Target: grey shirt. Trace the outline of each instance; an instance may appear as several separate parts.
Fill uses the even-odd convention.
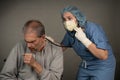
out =
[[[30,66],[29,65],[24,63],[23,60],[23,54],[27,52],[31,52],[30,51],[26,46],[24,41],[23,41],[19,43],[12,49],[12,50],[8,57],[2,70],[0,76],[0,80],[60,80],[61,76],[63,72],[63,53],[61,48],[56,46],[52,44],[48,41],[46,41],[46,45],[44,49],[40,52],[33,53],[33,55],[36,61],[41,65],[43,69],[41,73],[40,74],[36,73],[34,69]]]

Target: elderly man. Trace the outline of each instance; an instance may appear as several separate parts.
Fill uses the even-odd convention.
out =
[[[45,37],[45,31],[44,27],[40,21],[36,20],[31,20],[25,23],[23,30],[24,34],[24,41],[22,41],[15,46],[12,50],[9,56],[8,57],[6,62],[1,72],[0,76],[0,80],[60,80],[61,76],[63,72],[63,53],[61,48],[54,45],[49,42]]]

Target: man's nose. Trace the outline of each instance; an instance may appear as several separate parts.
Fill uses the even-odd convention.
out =
[[[27,44],[28,47],[32,47],[32,44],[30,43]]]

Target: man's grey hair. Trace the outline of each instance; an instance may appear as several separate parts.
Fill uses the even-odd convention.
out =
[[[36,31],[38,37],[40,37],[45,34],[45,29],[43,24],[38,20],[31,20],[27,21],[24,25],[23,30],[24,34],[25,34],[29,27],[30,28],[31,28],[35,31]],[[35,22],[39,24],[37,25],[33,26],[35,25],[31,26],[29,25],[33,22]]]

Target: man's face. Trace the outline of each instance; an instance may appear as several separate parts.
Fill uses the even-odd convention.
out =
[[[37,36],[37,32],[30,27],[29,27],[24,35],[24,38],[27,44],[27,46],[32,52],[37,51],[39,51],[42,46],[43,48],[44,41],[45,41],[44,37],[40,36],[42,37],[39,37]]]

